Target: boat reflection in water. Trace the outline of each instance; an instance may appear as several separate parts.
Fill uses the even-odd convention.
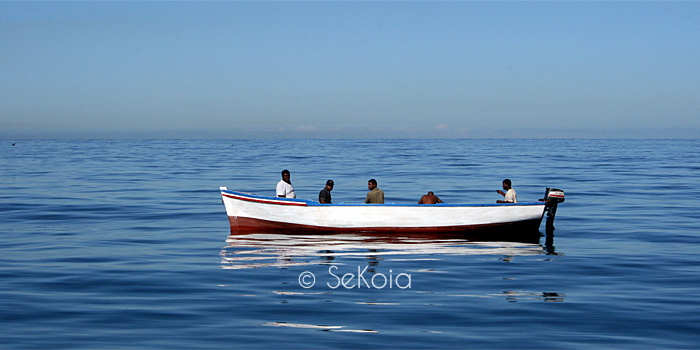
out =
[[[226,240],[227,246],[222,249],[222,269],[242,269],[272,267],[286,267],[337,263],[336,258],[362,258],[370,260],[370,265],[376,264],[381,260],[439,260],[441,255],[499,255],[508,257],[549,254],[541,245],[534,243],[508,242],[478,242],[454,238],[438,238],[427,236],[411,236],[393,237],[357,234],[313,235],[298,235],[255,233],[231,234]]]

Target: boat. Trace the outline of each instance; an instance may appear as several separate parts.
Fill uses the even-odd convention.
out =
[[[428,235],[438,237],[478,238],[484,240],[514,240],[528,242],[540,237],[539,229],[543,217],[547,214],[547,229],[553,230],[553,221],[558,203],[564,202],[564,191],[547,187],[544,198],[537,202],[517,203],[475,204],[345,204],[323,204],[310,200],[263,196],[230,190],[226,187],[219,187],[230,225],[232,234],[245,233],[333,234],[344,233],[355,233],[385,235]]]

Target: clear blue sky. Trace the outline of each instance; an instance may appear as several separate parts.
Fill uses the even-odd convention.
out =
[[[0,138],[129,137],[332,138],[363,137],[700,137],[700,2],[102,2],[0,2]]]

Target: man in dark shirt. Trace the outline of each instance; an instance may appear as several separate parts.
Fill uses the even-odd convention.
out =
[[[331,192],[333,188],[334,184],[333,180],[328,180],[324,189],[321,190],[319,194],[319,202],[325,204],[331,204]]]

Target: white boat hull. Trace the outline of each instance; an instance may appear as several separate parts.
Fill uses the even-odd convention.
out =
[[[314,233],[323,234],[332,233],[355,232],[386,234],[406,233],[433,234],[451,234],[458,235],[482,231],[515,233],[529,231],[539,233],[539,227],[545,211],[545,202],[509,204],[465,205],[438,204],[434,205],[358,204],[320,204],[314,201],[260,196],[231,191],[222,186],[221,193],[230,223],[232,233],[257,232]]]

